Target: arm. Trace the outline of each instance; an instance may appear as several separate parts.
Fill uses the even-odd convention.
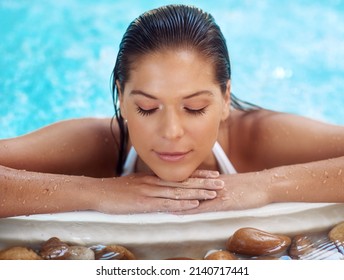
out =
[[[48,213],[92,209],[93,205],[89,199],[92,195],[89,185],[91,177],[109,176],[114,173],[109,172],[110,160],[105,151],[116,159],[115,151],[108,147],[115,144],[110,136],[110,120],[102,119],[78,119],[60,122],[16,138],[0,140],[0,190],[1,198],[0,217],[41,213]],[[78,175],[84,175],[89,177],[83,177]]]
[[[319,202],[340,203],[344,203],[344,157],[339,158],[308,163],[277,167],[257,172],[252,172],[230,175],[222,175],[221,178],[225,183],[225,187],[221,190],[217,191],[217,197],[212,200],[202,201],[199,207],[185,212],[189,214],[194,213],[214,211],[239,210],[260,207],[271,203],[280,202]]]
[[[270,198],[271,202],[286,202],[290,201],[305,202],[344,202],[344,157],[337,158],[302,164],[281,167],[272,169],[271,172],[272,178],[271,189],[266,192],[270,192]]]
[[[65,212],[85,210],[93,210],[104,213],[115,214],[129,214],[147,212],[168,212],[183,211],[198,207],[199,200],[212,199],[217,195],[215,191],[223,188],[217,184],[219,181],[216,176],[205,179],[192,178],[182,183],[170,183],[161,181],[158,177],[136,174],[130,177],[96,178],[81,176],[53,174],[17,170],[0,166],[0,191],[1,195],[0,206],[0,218],[22,215]]]

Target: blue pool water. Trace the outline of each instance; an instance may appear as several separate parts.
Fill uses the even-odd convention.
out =
[[[72,0],[31,0],[0,0],[0,138],[14,137],[62,119],[89,116],[113,116],[109,80],[120,40],[127,26],[133,19],[146,10],[170,3],[172,1],[156,1]],[[227,40],[232,62],[233,90],[238,97],[271,109],[295,113],[337,124],[344,124],[344,2],[336,0],[320,1],[309,0],[291,1],[264,0],[260,1],[239,1],[235,0],[219,1],[198,0],[173,2],[175,3],[194,4],[213,14],[224,33]]]

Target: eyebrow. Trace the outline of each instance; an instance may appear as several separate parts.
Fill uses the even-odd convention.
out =
[[[185,99],[190,99],[197,96],[204,95],[208,95],[213,96],[214,94],[210,91],[206,90],[202,90],[191,94],[184,97],[182,98]],[[141,95],[146,97],[150,99],[157,100],[159,99],[153,95],[152,95],[140,90],[134,90],[130,92],[130,95]]]

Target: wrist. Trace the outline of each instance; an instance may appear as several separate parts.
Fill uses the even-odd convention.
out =
[[[102,200],[102,196],[105,192],[102,188],[102,184],[104,180],[104,179],[95,178],[91,177],[81,177],[81,181],[77,184],[79,184],[78,194],[79,192],[79,198],[82,206],[82,210],[86,210],[99,211],[99,206]]]
[[[265,171],[267,172],[266,177],[268,181],[266,182],[267,190],[266,190],[269,201],[269,203],[288,202],[294,199],[292,196],[294,194],[290,190],[291,186],[294,185],[293,178],[289,178],[287,174],[288,174],[287,167],[278,167],[270,169]]]

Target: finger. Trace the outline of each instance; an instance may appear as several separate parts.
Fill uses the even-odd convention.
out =
[[[200,205],[198,200],[179,200],[160,198],[148,198],[145,203],[146,207],[145,208],[145,212],[171,212],[169,213],[188,211],[192,209],[196,208]]]
[[[178,200],[202,200],[200,201],[213,199],[217,196],[217,192],[213,190],[201,189],[190,189],[179,187],[162,187],[156,186],[158,187],[154,187],[146,188],[143,192],[146,197],[154,198],[158,198]]]
[[[225,183],[223,180],[219,179],[214,179],[196,178],[189,178],[181,183],[185,187],[198,188],[214,190],[220,190],[224,188]]]
[[[220,173],[218,171],[208,170],[195,170],[191,176],[189,177],[194,178],[215,178],[219,177]]]
[[[214,199],[217,195],[216,191],[207,190],[199,189],[194,189],[174,188],[169,188],[167,192],[164,193],[164,197],[177,200],[191,200],[189,199],[196,200],[205,200]]]
[[[181,188],[185,188],[192,189],[190,188],[198,189],[219,190],[223,189],[224,185],[224,181],[219,179],[214,179],[194,178],[188,178],[188,179],[182,182],[172,182],[160,180],[157,185],[163,186],[176,187]]]
[[[207,201],[202,201],[198,207],[185,210],[176,211],[174,214],[181,215],[200,214],[198,213],[213,212],[220,211],[220,207],[217,206],[218,203],[213,203],[216,201],[214,200],[209,200]]]

